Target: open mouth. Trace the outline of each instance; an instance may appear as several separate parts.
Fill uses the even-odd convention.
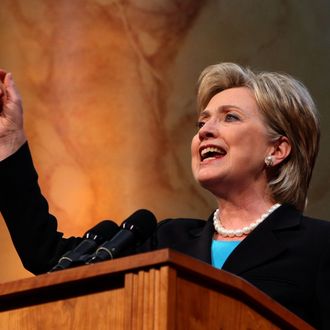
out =
[[[211,146],[213,147],[207,147],[201,150],[200,153],[201,160],[203,161],[207,159],[211,159],[223,157],[226,153],[227,152],[219,147]]]

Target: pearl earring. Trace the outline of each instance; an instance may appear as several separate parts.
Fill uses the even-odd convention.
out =
[[[273,156],[270,155],[264,158],[266,159],[264,160],[267,167],[271,167],[273,164]]]

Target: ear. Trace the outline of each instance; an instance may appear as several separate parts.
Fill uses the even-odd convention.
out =
[[[285,160],[290,154],[291,150],[291,146],[290,142],[288,138],[284,136],[281,136],[274,144],[271,151],[270,155],[272,156],[273,160],[273,166],[275,166],[279,164]]]

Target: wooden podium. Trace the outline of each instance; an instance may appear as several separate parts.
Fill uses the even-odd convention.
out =
[[[185,330],[206,329],[313,329],[309,325],[247,282],[229,273],[218,270],[209,265],[169,249],[156,251],[66,270],[6,283],[0,285],[0,321],[1,329],[19,330],[26,329],[91,329],[95,330],[106,329],[181,329]]]

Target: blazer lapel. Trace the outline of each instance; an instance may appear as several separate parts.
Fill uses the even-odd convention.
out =
[[[238,275],[267,261],[277,256],[282,253],[287,249],[286,245],[278,240],[275,234],[276,231],[292,229],[292,227],[299,225],[301,214],[291,206],[287,205],[283,205],[276,210],[262,223],[240,243],[228,258],[223,266],[223,270],[225,270]]]
[[[191,230],[189,234],[189,239],[172,246],[177,250],[182,252],[195,258],[208,263],[211,264],[211,246],[214,230],[213,224],[210,219],[205,222],[205,226],[203,228],[195,230]],[[213,216],[211,214],[210,218]]]
[[[287,249],[286,245],[278,240],[275,233],[279,234],[279,231],[286,231],[300,224],[300,220],[301,214],[293,207],[289,205],[283,205],[276,210],[238,245],[225,262],[222,269],[238,275],[267,261],[281,254]],[[181,252],[200,260],[211,264],[211,247],[214,231],[213,220],[213,213],[211,215],[203,228],[189,231],[189,239],[180,242],[172,247]]]

